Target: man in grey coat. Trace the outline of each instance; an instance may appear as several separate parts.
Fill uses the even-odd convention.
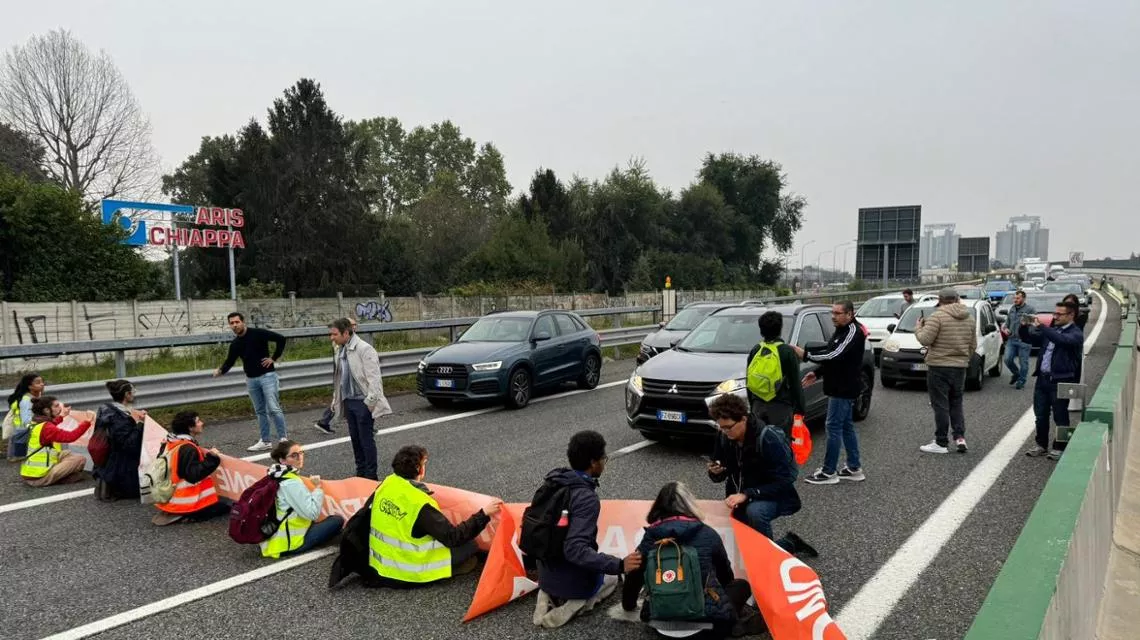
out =
[[[927,319],[919,319],[916,339],[928,350],[926,354],[928,389],[936,425],[934,441],[919,448],[922,452],[944,454],[949,452],[948,432],[952,429],[955,447],[960,454],[966,452],[963,400],[966,373],[971,360],[977,349],[976,319],[960,301],[958,292],[952,288],[945,288],[939,294],[938,309]]]
[[[337,418],[345,416],[352,445],[357,476],[378,481],[376,447],[374,437],[374,420],[393,412],[384,395],[381,370],[378,356],[374,348],[355,334],[348,319],[343,317],[329,325],[331,341],[339,348],[334,361],[334,392],[331,408]]]

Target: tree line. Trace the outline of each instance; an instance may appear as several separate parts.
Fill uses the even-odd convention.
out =
[[[253,117],[235,132],[203,137],[197,151],[160,179],[161,192],[174,203],[241,208],[245,212],[245,250],[235,252],[238,284],[311,296],[384,290],[392,295],[446,292],[476,294],[508,291],[620,291],[660,289],[667,275],[683,289],[773,285],[780,277],[780,263],[759,258],[764,250],[788,251],[801,224],[806,199],[789,191],[780,164],[754,155],[710,154],[697,160],[694,182],[676,194],[654,182],[642,161],[632,161],[599,179],[562,178],[549,168],[538,168],[522,193],[513,196],[500,151],[490,142],[476,143],[450,121],[410,128],[391,116],[347,121],[331,108],[316,80],[302,78],[272,102],[263,121]],[[124,296],[165,297],[171,292],[170,266],[117,243],[122,232],[102,225],[93,209],[99,198],[121,193],[114,176],[135,175],[120,168],[79,185],[64,165],[75,164],[46,131],[60,128],[31,126],[14,115],[36,112],[30,105],[18,110],[0,101],[0,118],[11,125],[0,130],[0,203],[5,299],[111,299]],[[97,243],[100,262],[137,279],[137,286],[104,286],[97,273],[74,283],[52,259],[32,268],[20,257],[36,237],[25,225],[36,225],[28,201],[55,210],[56,233],[87,228],[86,244]],[[192,247],[181,252],[182,292],[200,298],[228,293],[228,264],[225,250]],[[29,78],[11,70],[30,60],[29,45],[0,64],[0,92]],[[69,34],[51,36],[75,51]],[[58,63],[32,66],[50,75]]]

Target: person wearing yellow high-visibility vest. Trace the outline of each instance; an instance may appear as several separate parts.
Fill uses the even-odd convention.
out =
[[[342,544],[342,554],[334,563],[329,583],[333,587],[350,572],[361,573],[365,585],[401,587],[430,583],[471,572],[478,566],[477,548],[474,541],[501,508],[501,503],[497,501],[454,526],[441,512],[428,487],[423,484],[428,457],[426,448],[410,445],[399,449],[392,462],[393,473],[384,478],[371,498],[367,558],[356,558],[346,552],[346,545]]]
[[[31,423],[32,417],[31,403],[43,394],[45,387],[44,379],[37,372],[29,372],[22,376],[12,393],[7,399],[10,413],[12,417],[11,424],[11,432],[5,431],[2,435],[4,442],[3,451],[0,451],[0,456],[6,456],[10,458],[21,458],[24,454],[15,451],[15,447],[10,445],[8,441],[16,431],[21,430]]]
[[[279,480],[275,509],[275,517],[281,524],[272,536],[260,544],[261,552],[264,557],[276,558],[303,553],[332,540],[338,535],[345,521],[341,516],[331,515],[318,522],[324,502],[324,494],[319,476],[310,477],[315,489],[310,491],[299,474],[304,465],[304,452],[301,444],[285,439],[276,444],[271,452],[271,457],[275,463],[268,469],[268,475]]]
[[[70,414],[70,409],[51,396],[41,396],[32,402],[33,417],[31,423],[27,456],[21,464],[20,474],[26,485],[37,487],[71,483],[82,480],[85,457],[64,450],[62,445],[76,441],[91,428],[91,422],[85,420],[75,429],[63,429],[58,425]]]

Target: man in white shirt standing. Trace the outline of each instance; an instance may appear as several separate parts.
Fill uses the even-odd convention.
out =
[[[331,406],[326,408],[321,418],[315,422],[313,426],[319,431],[328,435],[334,435],[336,430],[332,428],[332,424],[335,412]],[[357,327],[357,321],[352,318],[348,318],[351,331],[355,334]],[[334,362],[341,348],[334,343]]]
[[[378,356],[374,348],[356,335],[348,318],[341,318],[329,325],[330,339],[338,348],[334,361],[334,392],[331,407],[337,419],[342,415],[346,418],[353,450],[357,476],[378,481],[377,468],[377,454],[374,436],[374,420],[393,412],[383,393],[382,375]]]

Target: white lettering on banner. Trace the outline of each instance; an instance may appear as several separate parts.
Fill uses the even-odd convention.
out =
[[[348,498],[339,501],[326,494],[325,499],[325,511],[327,515],[338,515],[346,519],[350,519],[356,512],[360,510],[367,499],[366,497]]]
[[[637,548],[644,536],[644,528],[638,527],[631,539],[624,526],[618,525],[612,525],[607,527],[601,543],[599,545],[599,552],[617,557],[623,558]]]
[[[825,630],[833,621],[827,611],[827,604],[820,580],[817,578],[807,582],[796,582],[791,575],[793,570],[801,567],[811,571],[801,560],[791,557],[782,562],[780,566],[780,574],[789,604],[795,604],[806,601],[804,605],[797,610],[796,615],[798,620],[802,621],[820,613],[813,624],[812,640],[823,640]]]
[[[215,483],[221,491],[239,495],[258,480],[252,476],[233,471],[220,465],[215,473],[216,478]]]

